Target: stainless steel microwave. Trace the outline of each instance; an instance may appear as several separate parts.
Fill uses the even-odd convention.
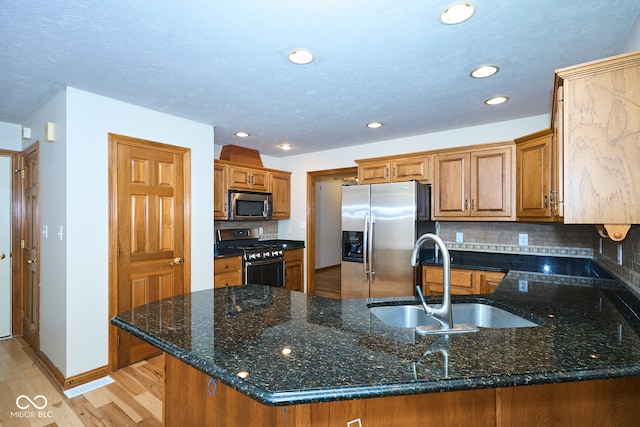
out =
[[[263,193],[243,191],[239,191],[229,190],[229,207],[228,220],[266,220],[271,219],[273,206],[271,193]]]

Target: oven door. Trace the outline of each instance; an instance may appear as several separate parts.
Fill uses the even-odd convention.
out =
[[[246,261],[244,265],[244,284],[259,284],[277,287],[283,287],[285,284],[285,262],[283,258],[278,259],[250,261]]]

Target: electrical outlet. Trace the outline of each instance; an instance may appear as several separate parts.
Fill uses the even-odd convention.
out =
[[[524,233],[520,233],[522,234],[519,234],[519,245],[522,246],[528,246],[528,234]]]
[[[461,232],[456,232],[456,242],[458,243],[462,243],[463,241],[463,233]]]
[[[520,279],[518,282],[518,290],[521,292],[528,292],[528,280],[526,280]]]

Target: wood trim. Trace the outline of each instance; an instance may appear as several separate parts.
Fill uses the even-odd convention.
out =
[[[445,148],[433,150],[414,152],[400,154],[353,160],[357,164],[366,162],[390,160],[415,156],[427,156],[439,154],[447,154],[462,151],[476,151],[503,147],[509,144],[513,144],[513,141],[501,141],[503,142],[498,142],[478,144]]]
[[[306,273],[306,293],[313,294],[315,290],[315,248],[316,244],[315,227],[316,220],[315,191],[315,185],[318,178],[337,175],[353,174],[357,176],[357,167],[349,167],[325,170],[307,172],[306,223],[306,248],[307,252]]]
[[[73,376],[69,377],[64,380],[63,386],[63,390],[65,390],[87,383],[106,376],[111,372],[108,365],[107,365]]]
[[[21,298],[21,293],[20,282],[21,276],[19,260],[21,228],[22,206],[20,202],[21,188],[16,170],[19,168],[20,156],[20,152],[0,149],[0,155],[10,157],[11,159],[12,178],[11,183],[12,188],[11,192],[12,196],[12,212],[11,227],[12,231],[11,252],[11,267],[12,321],[11,331],[12,335],[17,335],[21,334],[20,308]]]
[[[117,232],[118,219],[117,192],[117,147],[120,142],[134,147],[149,148],[173,153],[180,152],[183,157],[184,213],[184,293],[191,292],[191,202],[192,198],[191,191],[191,149],[158,142],[109,133],[108,138],[108,160],[109,164],[108,175],[109,216],[108,267],[108,315],[109,319],[117,315],[118,290],[117,285],[117,245],[118,241]],[[118,332],[116,327],[109,324],[108,343],[108,360],[107,371],[111,372],[117,370],[118,362],[117,338]]]

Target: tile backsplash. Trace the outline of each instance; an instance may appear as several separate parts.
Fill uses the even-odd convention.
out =
[[[588,225],[569,225],[550,223],[494,222],[440,222],[439,236],[446,242],[448,249],[492,252],[579,257],[591,258],[594,254],[594,239],[595,227]],[[527,234],[527,245],[519,245],[520,234]],[[457,233],[462,233],[462,242],[457,241]]]
[[[633,291],[640,295],[640,226],[633,226],[623,241],[619,243],[606,239],[601,239],[596,235],[594,246],[595,259],[604,267],[618,278],[629,285]]]

